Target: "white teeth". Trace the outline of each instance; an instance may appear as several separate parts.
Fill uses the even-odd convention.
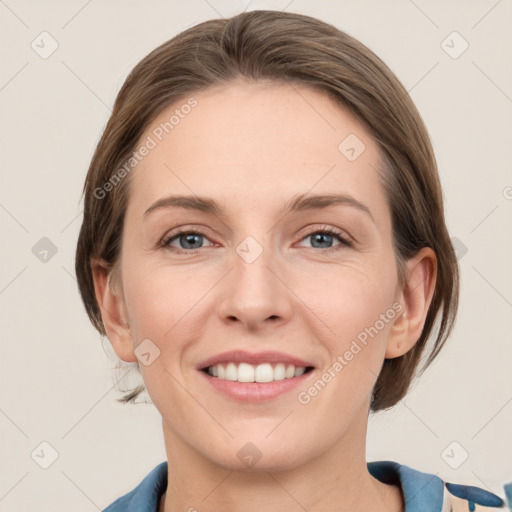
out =
[[[305,370],[305,368],[303,367],[299,367],[295,369],[294,376],[297,377],[298,377],[304,374]]]
[[[236,364],[231,362],[227,364],[220,364],[208,367],[207,372],[210,376],[216,377],[223,380],[237,381],[246,383],[251,382],[256,382],[263,383],[298,377],[302,376],[306,371],[305,367],[296,367],[291,364],[287,365],[280,363],[273,366],[269,363],[263,363],[256,366],[246,363],[242,363]]]
[[[255,378],[255,370],[253,366],[245,363],[241,363],[238,367],[238,381],[241,382],[254,382]]]
[[[267,363],[257,365],[255,372],[255,382],[272,382],[274,379],[273,369],[271,365]]]
[[[230,363],[226,366],[225,377],[226,380],[235,381],[237,380],[237,367],[234,363]]]
[[[281,380],[285,379],[285,368],[284,364],[280,363],[274,367],[274,380]]]

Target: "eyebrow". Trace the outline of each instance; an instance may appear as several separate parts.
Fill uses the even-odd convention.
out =
[[[327,208],[336,205],[347,205],[355,208],[369,215],[371,219],[375,222],[372,214],[370,210],[366,205],[347,194],[319,194],[313,195],[306,193],[296,195],[289,201],[285,205],[283,209],[283,215],[293,212],[296,212]],[[152,212],[159,209],[176,207],[210,213],[220,216],[224,216],[224,210],[218,202],[211,198],[192,195],[171,195],[158,200],[147,209],[144,214],[144,219]]]

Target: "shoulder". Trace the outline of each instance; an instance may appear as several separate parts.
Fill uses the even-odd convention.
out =
[[[160,498],[165,492],[167,485],[167,462],[162,462],[153,469],[133,490],[119,498],[112,503],[101,512],[158,512]]]
[[[378,461],[368,463],[368,470],[373,477],[385,483],[400,485],[406,506],[405,512],[466,512],[495,511],[506,506],[505,501],[499,496],[489,491],[479,487],[446,482],[436,474],[420,471],[394,461]],[[505,484],[503,494],[509,497],[511,484]],[[508,506],[512,506],[511,500]]]

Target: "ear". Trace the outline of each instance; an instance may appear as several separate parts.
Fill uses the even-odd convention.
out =
[[[404,306],[401,314],[396,318],[390,331],[386,347],[385,358],[390,359],[398,357],[409,351],[420,338],[432,298],[434,293],[437,276],[437,259],[434,251],[427,247],[420,250],[417,255],[406,262],[406,282],[398,294],[397,301]]]
[[[96,298],[99,305],[104,326],[108,337],[117,356],[122,360],[126,362],[138,362],[137,358],[134,353],[133,339],[131,331],[126,319],[127,319],[125,305],[121,293],[113,290],[111,284],[109,277],[111,270],[111,266],[101,259],[95,258],[91,260],[91,265]]]

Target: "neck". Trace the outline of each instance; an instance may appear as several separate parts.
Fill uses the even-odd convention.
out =
[[[240,471],[223,468],[203,456],[186,444],[163,424],[163,428],[168,462],[168,481],[167,490],[161,501],[159,512],[195,511],[210,512],[221,510],[232,512],[243,510],[247,512],[277,512],[293,510],[307,510],[311,512],[331,510],[338,512],[361,512],[369,510],[378,510],[382,512],[404,512],[404,498],[399,487],[384,484],[371,476],[367,468],[365,445],[366,441],[366,418],[362,434],[359,425],[327,450],[305,464],[276,472],[270,471]],[[353,431],[358,433],[358,439],[354,439]]]

